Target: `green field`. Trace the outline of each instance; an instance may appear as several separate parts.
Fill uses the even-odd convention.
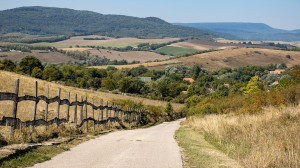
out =
[[[173,46],[166,46],[161,48],[160,48],[154,51],[155,52],[161,54],[169,55],[174,56],[182,55],[197,52],[195,51],[199,51],[198,50],[186,48],[177,47]]]

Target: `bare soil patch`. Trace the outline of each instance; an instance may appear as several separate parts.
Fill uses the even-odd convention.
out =
[[[119,60],[117,61],[123,60],[127,60],[128,62],[137,61],[144,62],[148,61],[161,60],[165,60],[169,58],[169,56],[164,56],[153,52],[141,51],[134,51],[122,52],[109,50],[99,49],[101,50],[93,49],[92,50],[88,50],[91,54],[91,56],[105,57],[111,60]]]
[[[41,62],[56,63],[66,63],[70,61],[74,62],[76,60],[59,52],[46,51],[44,50],[32,50],[32,52],[31,53],[27,52],[21,52],[17,51],[11,52],[0,52],[0,60],[7,59],[9,59],[13,61],[18,61],[22,59],[24,57],[28,55],[34,56],[40,60]]]

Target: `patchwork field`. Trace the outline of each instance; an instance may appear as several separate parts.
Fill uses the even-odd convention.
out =
[[[190,40],[186,41],[172,44],[170,46],[180,47],[193,49],[198,50],[206,50],[213,49],[217,50],[222,49],[226,49],[235,47],[234,45],[230,44],[220,43],[211,41],[199,40]]]
[[[137,61],[143,62],[157,60],[165,60],[169,58],[169,56],[164,56],[153,52],[141,51],[135,51],[121,52],[117,51],[100,49],[101,50],[94,49],[92,50],[88,50],[92,56],[98,55],[98,57],[105,57],[111,60],[127,60],[128,62]]]
[[[168,61],[158,62],[141,63],[139,64],[123,65],[116,65],[100,66],[94,66],[90,68],[106,69],[109,66],[113,66],[117,68],[117,69],[128,68],[134,68],[142,65],[150,69],[150,70],[154,69],[158,70],[163,69],[167,66],[175,64],[177,64],[181,63],[176,60],[166,60]]]
[[[36,43],[32,45],[34,45],[51,46],[59,48],[66,48],[70,46],[77,46],[75,45],[84,46],[94,46],[113,47],[125,47],[130,46],[135,47],[139,44],[144,43],[163,43],[171,41],[178,40],[178,38],[174,38],[154,39],[147,39],[127,38],[113,38],[101,36],[91,35],[93,36],[81,36],[71,37],[70,39],[58,42],[52,43]],[[84,40],[84,38],[106,38],[106,40]]]
[[[167,55],[175,56],[187,54],[197,52],[195,51],[199,51],[198,50],[187,48],[180,47],[170,46],[167,46],[160,48],[154,51],[157,53],[159,53]]]
[[[34,56],[38,58],[42,63],[46,62],[53,63],[66,63],[70,61],[74,62],[76,60],[59,52],[46,51],[44,50],[32,50],[32,52],[31,53],[27,52],[21,52],[17,51],[11,52],[0,52],[0,60],[7,59],[9,59],[13,61],[18,61],[22,59],[24,57],[28,55]]]
[[[250,65],[259,65],[278,64],[285,63],[289,66],[300,64],[300,52],[289,51],[275,50],[271,49],[251,48],[240,48],[236,49],[230,49],[200,54],[195,55],[187,57],[183,57],[176,59],[155,63],[143,64],[129,65],[134,66],[143,65],[152,69],[163,69],[167,66],[177,64],[182,64],[186,65],[191,66],[195,64],[200,64],[205,68],[209,70],[215,70],[220,68],[227,67],[235,68]],[[287,58],[287,54],[291,56],[291,59]]]

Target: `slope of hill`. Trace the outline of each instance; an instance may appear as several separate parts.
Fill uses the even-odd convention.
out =
[[[300,52],[269,49],[255,48],[240,48],[236,49],[228,49],[206,53],[185,57],[159,62],[147,63],[142,64],[150,69],[161,70],[168,66],[172,65],[181,64],[189,66],[196,64],[202,65],[205,69],[210,70],[215,70],[226,67],[235,68],[241,67],[249,65],[258,65],[265,66],[271,64],[278,64],[285,63],[289,67],[300,64]],[[132,65],[116,66],[118,68],[129,68],[136,67],[141,64],[136,64]],[[291,56],[291,59],[287,58],[287,54]],[[100,66],[99,68],[106,68]]]
[[[157,38],[168,37],[196,37],[206,39],[210,39],[215,36],[206,31],[188,27],[174,25],[166,22],[158,18],[151,17],[145,18],[141,18],[118,15],[105,15],[89,11],[81,11],[63,8],[41,7],[36,6],[34,7],[24,7],[0,11],[0,32],[1,34],[17,32],[36,35],[57,35],[77,33],[78,34],[94,34],[118,37],[137,37],[146,38],[153,37]]]
[[[287,31],[289,30],[276,29],[262,23],[232,23],[228,22],[230,23],[175,23],[175,25],[179,25],[192,27],[196,28],[210,31],[215,32],[217,32],[219,36],[225,38],[229,38],[239,40],[243,40],[264,41],[299,41],[300,39],[300,32],[299,30]],[[228,36],[228,34],[233,36]]]

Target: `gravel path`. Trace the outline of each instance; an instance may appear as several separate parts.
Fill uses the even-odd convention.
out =
[[[124,168],[182,168],[182,161],[179,147],[174,138],[174,133],[179,128],[181,120],[180,121],[166,122],[156,126],[144,129],[129,130],[114,132],[83,143],[73,148],[69,151],[60,154],[56,156],[49,161],[35,165],[34,168],[44,168],[57,167],[61,168],[65,167],[76,168],[113,168],[117,167]]]

